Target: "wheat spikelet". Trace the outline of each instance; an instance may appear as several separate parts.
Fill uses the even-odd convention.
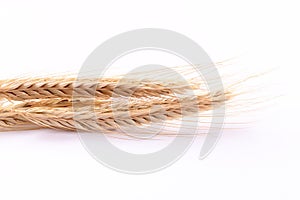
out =
[[[19,130],[25,130],[36,129],[39,127],[33,123],[32,123],[21,115],[17,113],[10,109],[3,109],[3,107],[1,104],[0,111],[0,131]]]

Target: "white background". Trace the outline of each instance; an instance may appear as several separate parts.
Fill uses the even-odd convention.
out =
[[[298,125],[299,113],[299,58],[300,34],[299,23],[300,15],[298,1],[213,1],[155,1],[114,1],[8,1],[0,0],[0,79],[37,74],[53,74],[71,72],[77,72],[88,55],[100,44],[114,35],[137,28],[162,28],[177,31],[191,38],[203,47],[215,62],[236,57],[235,68],[242,72],[249,69],[276,68],[272,78],[262,80],[265,84],[273,87],[272,91],[281,97],[253,115],[253,121],[248,128],[236,131],[225,130],[222,137],[214,151],[203,161],[197,160],[201,143],[195,143],[185,156],[169,168],[153,174],[143,175],[129,175],[116,172],[101,165],[90,156],[82,146],[76,134],[43,130],[37,131],[0,133],[0,199],[6,199],[177,199],[299,199],[299,167],[300,133]]]

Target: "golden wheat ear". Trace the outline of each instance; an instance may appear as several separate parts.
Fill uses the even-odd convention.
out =
[[[159,123],[168,120],[173,120],[180,119],[183,114],[192,114],[199,111],[201,116],[204,111],[209,111],[223,105],[235,96],[229,91],[220,91],[210,94],[204,87],[203,82],[199,82],[198,79],[191,79],[191,81],[181,82],[173,77],[170,78],[168,72],[161,74],[171,79],[162,81],[147,79],[142,76],[135,76],[130,79],[116,76],[98,79],[86,78],[78,79],[73,77],[61,76],[42,78],[25,78],[4,80],[0,81],[0,97],[10,104],[0,104],[0,130],[16,130],[42,128],[48,128],[74,131],[78,129],[83,131],[104,130],[109,130],[113,131],[118,130],[122,127],[133,127],[146,126],[151,123]],[[190,73],[187,69],[184,73]]]
[[[228,92],[224,98],[221,92],[211,95],[207,94],[193,97],[189,97],[179,98],[175,96],[150,97],[144,98],[133,98],[127,103],[123,98],[106,100],[96,100],[93,108],[90,103],[82,102],[74,108],[72,106],[69,101],[57,99],[53,99],[32,100],[18,103],[9,107],[5,112],[2,112],[2,119],[7,121],[5,117],[10,116],[10,127],[15,126],[16,130],[18,125],[29,124],[43,128],[48,128],[74,131],[78,129],[85,131],[110,130],[118,130],[123,127],[136,127],[146,125],[152,123],[159,123],[168,120],[172,120],[181,118],[184,112],[185,116],[200,112],[206,111],[223,104],[232,97]],[[2,128],[8,127],[3,124]],[[57,103],[62,105],[55,106]]]
[[[112,95],[119,96],[134,96],[138,97],[149,96],[155,96],[166,95],[174,93],[181,93],[192,88],[193,89],[199,86],[195,85],[188,85],[181,83],[153,83],[146,81],[123,80],[119,83],[119,79],[109,79],[105,78],[101,79],[83,79],[77,80],[74,78],[59,78],[54,77],[50,78],[42,78],[20,79],[0,80],[0,97],[8,99],[21,101],[29,99],[63,98],[72,98],[73,94],[80,96],[95,96],[102,99],[109,99]]]

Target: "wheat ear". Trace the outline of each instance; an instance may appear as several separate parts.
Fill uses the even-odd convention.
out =
[[[229,99],[231,95],[226,95],[226,99],[221,93],[217,93],[212,96],[214,97],[209,96],[187,97],[179,100],[175,98],[169,98],[164,102],[160,102],[159,107],[155,107],[155,103],[152,102],[147,104],[146,100],[140,102],[140,104],[136,103],[127,110],[125,109],[123,104],[115,105],[114,110],[109,107],[110,103],[107,102],[100,106],[93,109],[90,107],[78,107],[75,114],[71,107],[48,108],[50,107],[35,107],[27,109],[14,109],[17,113],[32,123],[45,128],[50,128],[68,130],[74,130],[79,129],[84,131],[99,130],[118,130],[123,126],[139,126],[148,124],[151,122],[161,122],[165,120],[176,119],[180,118],[182,114],[186,115],[190,115],[197,112],[198,110],[203,111],[209,110],[213,107],[221,106],[224,101]],[[73,117],[76,113],[76,119]],[[144,105],[140,107],[139,105]]]
[[[136,97],[168,95],[174,93],[181,93],[188,89],[191,89],[191,86],[180,83],[153,83],[146,81],[139,82],[132,80],[125,81],[123,80],[119,83],[119,79],[85,79],[77,80],[74,78],[54,78],[17,79],[15,79],[0,81],[0,97],[12,100],[18,100],[20,101],[28,99],[62,98],[72,98],[73,95],[82,96],[95,96],[99,98],[106,99],[110,98],[113,94],[117,96],[134,96]],[[193,87],[198,87],[194,85]]]

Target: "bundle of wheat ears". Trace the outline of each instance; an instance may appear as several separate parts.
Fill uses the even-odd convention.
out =
[[[118,131],[121,127],[142,126],[152,123],[157,123],[181,118],[183,114],[188,115],[195,113],[208,111],[222,105],[233,96],[230,91],[203,92],[199,92],[199,85],[194,83],[188,84],[176,82],[139,81],[132,79],[122,81],[118,78],[80,79],[72,78],[53,77],[49,78],[31,78],[0,80],[0,131],[19,130],[26,130],[46,128],[75,131],[75,130],[88,131],[106,130],[111,132]],[[192,91],[194,95],[187,95],[188,91]]]

